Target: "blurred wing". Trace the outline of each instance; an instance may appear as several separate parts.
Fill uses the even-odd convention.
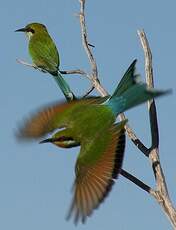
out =
[[[65,111],[72,106],[73,106],[74,103],[73,102],[71,103],[58,103],[45,108],[37,112],[27,119],[25,121],[19,129],[17,135],[18,138],[23,139],[33,139],[42,137],[48,133],[52,132],[53,131],[58,128],[61,128],[65,126],[65,124],[59,124],[59,117],[62,117],[64,111]]]
[[[72,203],[69,212],[67,219],[69,219],[73,214],[75,224],[80,221],[85,222],[86,218],[92,214],[93,210],[97,208],[108,195],[114,183],[114,179],[116,179],[119,173],[122,166],[123,159],[125,146],[125,133],[124,126],[126,121],[113,126],[110,130],[106,132],[106,135],[100,135],[92,142],[91,146],[88,150],[88,154],[86,151],[86,146],[81,147],[80,157],[82,155],[90,154],[89,155],[93,154],[94,155],[98,154],[101,156],[93,163],[84,159],[80,160],[78,158],[76,166],[76,177],[74,187],[74,194]],[[101,147],[101,141],[105,141],[106,144],[101,155],[97,152]],[[107,143],[106,138],[109,138]],[[95,152],[95,145],[97,150]]]
[[[106,99],[99,97],[90,97],[92,98],[88,98],[80,100],[75,100],[68,103],[66,102],[53,104],[37,112],[26,120],[19,129],[17,135],[18,139],[34,139],[42,137],[47,134],[59,128],[66,127],[67,125],[66,116],[64,116],[64,112],[71,108],[75,105],[82,104],[93,104],[97,103],[99,104]]]

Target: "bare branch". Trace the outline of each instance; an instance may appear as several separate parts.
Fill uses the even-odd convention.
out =
[[[69,74],[73,74],[86,75],[86,72],[82,70],[78,69],[74,69],[76,70],[63,70],[65,71],[60,70],[60,73],[65,75]]]
[[[31,64],[19,59],[16,59],[16,60],[18,63],[26,66],[29,67],[36,69],[44,73],[48,72],[44,70],[43,69],[38,67],[34,64]]]
[[[122,175],[129,180],[145,191],[148,193],[153,195],[155,192],[153,189],[137,178],[125,170],[123,169],[121,169],[121,175]]]
[[[158,126],[156,108],[155,101],[151,100],[148,104],[149,113],[150,119],[151,135],[152,139],[152,143],[149,154],[149,157],[152,164],[153,171],[155,176],[156,184],[156,192],[154,197],[161,206],[174,227],[175,230],[176,228],[176,210],[175,210],[169,197],[168,191],[166,183],[164,174],[160,163],[158,145],[159,147],[159,137]],[[147,38],[144,31],[142,30],[143,31],[138,31],[138,34],[144,51],[145,63],[146,80],[148,87],[153,88],[154,86],[153,78],[152,59],[152,55]]]
[[[108,93],[103,87],[100,83],[99,79],[98,78],[98,74],[97,65],[94,57],[90,47],[89,46],[87,31],[86,27],[85,14],[85,0],[79,0],[80,4],[80,12],[79,16],[80,22],[81,31],[82,43],[88,58],[89,62],[91,66],[92,71],[91,78],[92,84],[102,96],[107,96],[108,94]]]
[[[82,98],[84,98],[88,96],[95,88],[94,86],[91,86],[83,96]]]
[[[80,2],[80,20],[81,30],[82,40],[83,46],[86,52],[90,63],[92,67],[92,76],[94,79],[98,79],[98,72],[96,62],[94,57],[91,51],[91,47],[90,49],[89,45],[87,31],[86,27],[85,16],[85,0],[79,0]]]
[[[148,148],[144,145],[136,135],[132,129],[129,125],[130,124],[126,124],[125,128],[128,136],[130,139],[143,154],[148,157],[149,153],[149,152]],[[118,114],[120,115],[118,116],[120,120],[125,120],[127,119],[125,115],[123,114],[125,113],[120,113],[122,114]]]
[[[144,51],[145,61],[145,65],[146,81],[149,88],[153,88],[154,86],[153,74],[152,59],[152,55],[150,47],[144,31],[142,30],[143,31],[138,31],[138,34]],[[152,148],[158,148],[159,144],[159,135],[158,128],[157,115],[155,102],[154,100],[150,100],[148,103],[148,109],[150,110],[149,114],[150,122],[151,133],[152,143]]]
[[[86,72],[80,69],[77,69],[73,70],[63,70],[65,71],[59,70],[60,73],[65,75],[72,74],[78,74],[88,78],[90,80],[91,80],[90,76],[87,74],[86,73]],[[44,69],[38,67],[34,64],[28,63],[27,62],[20,59],[16,59],[16,60],[18,63],[23,65],[29,67],[36,69],[42,72],[47,73],[47,71],[43,70]]]
[[[73,74],[78,74],[82,76],[83,77],[84,77],[88,78],[91,82],[91,78],[85,71],[78,69],[74,70],[65,70],[63,71],[59,70],[60,73],[64,75]]]

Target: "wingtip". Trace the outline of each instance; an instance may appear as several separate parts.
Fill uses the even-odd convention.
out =
[[[19,142],[23,142],[27,140],[23,134],[21,130],[21,128],[14,130],[14,135],[17,141]]]

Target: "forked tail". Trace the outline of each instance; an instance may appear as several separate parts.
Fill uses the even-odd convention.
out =
[[[163,90],[149,89],[147,85],[148,84],[143,83],[139,81],[140,76],[135,73],[135,65],[137,61],[138,60],[134,60],[124,75],[117,87],[112,95],[104,104],[110,106],[113,111],[116,115],[125,111],[133,107],[143,103],[149,100],[162,95],[168,94],[171,90],[161,91]]]

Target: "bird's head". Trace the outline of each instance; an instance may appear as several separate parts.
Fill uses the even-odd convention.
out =
[[[19,29],[18,29],[14,32],[25,32],[29,40],[34,34],[40,33],[47,32],[47,27],[46,29],[45,25],[38,23],[31,23],[27,25],[23,28]]]
[[[39,143],[41,144],[46,143],[50,143],[54,144],[59,147],[64,148],[70,148],[75,147],[80,145],[80,143],[76,141],[71,137],[67,136],[62,136],[64,135],[59,132],[58,132],[55,134],[50,138],[44,140]]]

